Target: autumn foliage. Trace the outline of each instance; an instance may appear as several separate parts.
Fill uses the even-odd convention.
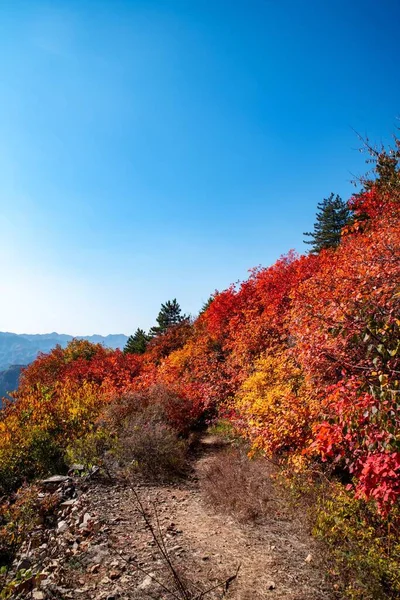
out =
[[[399,195],[379,179],[348,202],[354,218],[343,231],[339,247],[322,250],[319,254],[299,255],[291,251],[270,267],[253,269],[247,280],[215,295],[204,312],[193,322],[186,319],[154,337],[141,356],[107,349],[80,340],[41,356],[26,369],[14,401],[7,404],[0,417],[0,483],[5,490],[30,477],[51,470],[54,464],[62,463],[66,444],[92,430],[110,405],[123,411],[125,402],[147,402],[158,395],[148,390],[164,390],[165,412],[180,435],[219,412],[229,419],[239,433],[249,440],[253,451],[281,458],[303,468],[314,463],[339,476],[358,498],[373,502],[381,515],[388,515],[400,497],[399,383],[400,363],[400,248]],[[398,171],[394,171],[389,183],[398,182]]]

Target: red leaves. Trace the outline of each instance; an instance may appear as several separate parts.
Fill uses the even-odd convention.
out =
[[[385,392],[378,398],[369,393],[363,392],[363,381],[353,379],[331,387],[320,405],[325,416],[325,420],[314,425],[314,438],[307,450],[307,454],[320,456],[323,461],[341,462],[353,476],[356,496],[376,500],[379,509],[384,515],[400,495],[400,454],[397,449],[397,437],[400,426],[400,415],[396,399],[392,394]]]
[[[68,427],[76,432],[81,418],[87,424],[109,400],[127,392],[141,392],[162,384],[177,401],[168,403],[169,417],[183,432],[186,420],[191,423],[229,401],[231,408],[230,417],[253,444],[253,448],[269,452],[284,452],[300,462],[311,456],[345,470],[351,475],[357,495],[375,500],[384,514],[400,495],[398,432],[400,428],[399,376],[400,370],[400,244],[399,203],[373,189],[351,200],[356,219],[337,249],[324,250],[318,255],[299,256],[291,252],[270,267],[253,269],[247,281],[216,294],[208,308],[194,324],[180,323],[149,343],[146,353],[140,356],[106,350],[102,346],[74,341],[64,350],[57,348],[48,355],[41,355],[24,373],[16,403],[10,414],[14,429],[29,422],[33,410],[41,428],[56,421],[61,432],[63,415],[69,415]],[[8,424],[4,424],[4,432],[11,430]]]
[[[382,452],[368,455],[363,461],[356,490],[357,496],[362,497],[375,499],[381,512],[384,516],[388,514],[390,508],[397,500],[400,496],[400,452]]]
[[[53,390],[56,385],[65,382],[73,383],[80,385],[86,382],[98,385],[111,394],[119,393],[129,386],[139,373],[141,366],[141,360],[137,355],[125,354],[118,350],[114,351],[105,348],[99,344],[92,344],[84,340],[74,340],[64,349],[57,347],[48,354],[42,354],[30,365],[24,370],[17,395],[24,395],[32,389],[38,389]]]
[[[349,202],[349,206],[354,213],[355,219],[353,226],[349,228],[350,232],[355,230],[359,231],[363,229],[362,224],[366,219],[372,219],[372,227],[374,223],[383,217],[393,216],[397,220],[399,207],[397,198],[393,195],[389,195],[386,191],[374,187],[370,190],[362,193],[351,198]]]

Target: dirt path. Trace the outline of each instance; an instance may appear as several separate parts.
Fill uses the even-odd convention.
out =
[[[154,509],[156,505],[160,529],[171,559],[183,578],[187,578],[200,589],[204,589],[234,574],[240,564],[239,576],[232,584],[226,597],[235,600],[254,600],[268,598],[295,600],[330,600],[329,585],[324,584],[322,572],[318,565],[318,550],[303,524],[282,507],[281,498],[273,498],[271,513],[262,525],[242,525],[230,517],[217,513],[207,506],[199,488],[198,477],[204,467],[218,451],[213,439],[207,436],[202,443],[202,450],[194,464],[194,476],[183,483],[165,486],[142,486],[137,488],[140,499],[157,527]],[[103,600],[142,598],[171,598],[151,578],[167,582],[167,569],[153,538],[136,508],[136,502],[132,489],[121,485],[108,486],[96,482],[79,499],[67,520],[69,528],[63,535],[66,558],[57,572],[57,597]],[[221,598],[220,590],[205,597]],[[271,496],[276,494],[271,484]]]

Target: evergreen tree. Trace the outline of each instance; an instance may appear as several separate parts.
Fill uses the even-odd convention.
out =
[[[332,192],[329,198],[325,199],[317,205],[318,210],[313,232],[307,232],[303,234],[311,237],[311,240],[305,240],[304,243],[313,245],[311,252],[319,253],[323,249],[336,247],[340,244],[341,238],[341,229],[348,224],[350,219],[350,211],[347,205],[338,194],[335,196]]]
[[[160,311],[156,320],[158,325],[152,327],[149,333],[150,337],[154,337],[159,335],[165,332],[168,328],[181,322],[188,319],[187,315],[182,315],[180,306],[176,299],[171,300],[173,301],[168,301],[164,304],[161,305]]]
[[[213,296],[210,296],[207,301],[203,303],[203,305],[200,310],[199,312],[199,316],[200,315],[207,311],[207,310],[211,304],[213,302],[214,298]]]
[[[138,328],[134,334],[129,337],[126,344],[124,348],[124,353],[138,354],[142,354],[146,351],[147,344],[150,338],[142,329]]]

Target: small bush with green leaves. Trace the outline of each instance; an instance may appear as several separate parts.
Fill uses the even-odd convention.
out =
[[[314,532],[318,538],[328,544],[333,562],[333,573],[343,584],[343,595],[354,600],[387,600],[400,597],[400,547],[399,538],[400,514],[398,509],[393,510],[388,520],[383,520],[378,514],[373,504],[356,499],[339,484],[332,488],[329,495],[321,496],[316,508],[316,521]]]
[[[94,466],[100,467],[111,478],[112,465],[116,447],[116,441],[114,436],[104,427],[99,427],[76,441],[68,447],[66,454],[66,460],[71,467],[75,462],[82,465],[86,473],[90,471]]]
[[[24,481],[28,481],[54,473],[67,471],[64,459],[64,452],[52,434],[37,428],[32,428],[24,441],[24,445],[7,448],[0,450],[0,495],[9,495],[19,487]]]

